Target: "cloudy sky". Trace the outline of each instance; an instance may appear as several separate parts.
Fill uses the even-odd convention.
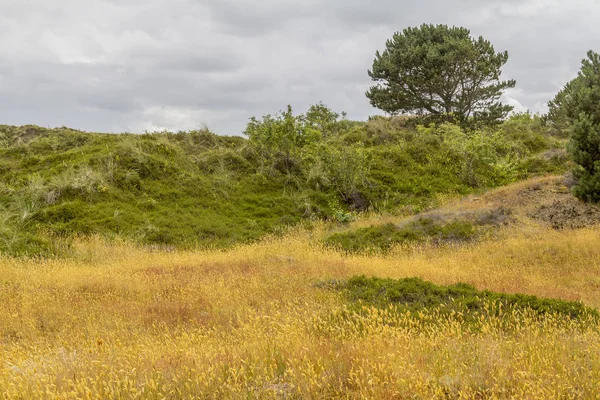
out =
[[[544,111],[545,104],[564,83],[576,75],[581,60],[589,49],[600,51],[600,2],[593,0],[556,1],[552,0],[420,0],[256,0],[0,0],[0,124],[55,126],[67,126],[85,130],[111,132],[136,132],[164,128],[172,130],[191,129],[206,125],[221,134],[241,134],[249,117],[275,112],[290,104],[299,112],[320,101],[359,120],[376,112],[363,94],[371,83],[366,71],[371,67],[375,51],[383,48],[386,40],[396,31],[423,23],[440,23],[465,26],[476,36],[482,35],[493,43],[497,51],[508,50],[510,56],[502,77],[517,79],[517,88],[509,93],[506,100],[521,110]]]

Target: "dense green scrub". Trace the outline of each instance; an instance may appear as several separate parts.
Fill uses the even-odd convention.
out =
[[[555,299],[547,299],[529,295],[498,293],[485,290],[479,291],[471,285],[460,283],[452,285],[437,285],[417,278],[393,279],[369,278],[365,276],[358,276],[345,281],[321,282],[322,286],[341,291],[350,304],[350,310],[359,312],[365,307],[375,307],[388,310],[392,305],[401,312],[408,312],[415,313],[433,311],[447,316],[460,314],[465,321],[475,321],[480,317],[488,318],[493,317],[497,318],[508,315],[512,312],[525,311],[538,315],[545,314],[561,315],[573,319],[584,317],[599,318],[598,311],[579,302],[573,302]]]
[[[47,129],[34,126],[0,126],[0,253],[12,255],[61,255],[73,237],[97,234],[110,238],[119,237],[146,245],[186,247],[224,247],[257,239],[266,234],[278,232],[288,226],[316,219],[349,220],[354,213],[364,211],[419,211],[433,204],[440,194],[464,194],[484,188],[499,186],[534,174],[564,169],[564,160],[538,157],[545,151],[562,145],[546,133],[538,118],[525,114],[513,118],[494,130],[465,132],[453,125],[421,127],[406,119],[375,118],[367,122],[348,121],[319,104],[305,114],[294,116],[291,111],[252,120],[245,132],[248,138],[218,136],[206,130],[174,133],[167,132],[137,135],[88,133],[65,128]]]

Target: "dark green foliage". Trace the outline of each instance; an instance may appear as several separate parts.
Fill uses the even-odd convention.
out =
[[[385,252],[398,245],[428,241],[436,243],[450,243],[470,241],[478,236],[477,228],[469,221],[455,221],[445,222],[425,217],[421,217],[407,224],[400,226],[391,223],[362,228],[347,232],[336,233],[326,238],[324,242],[327,246],[353,253],[360,252]]]
[[[574,171],[574,175],[577,180],[577,184],[573,187],[573,192],[575,196],[582,200],[590,202],[600,202],[600,110],[598,110],[598,122],[593,121],[595,118],[583,113],[580,116],[574,123],[571,129],[571,133],[569,147],[571,155],[577,167]],[[600,82],[596,89],[600,93]]]
[[[568,104],[572,96],[572,92],[578,84],[577,77],[575,79],[567,83],[564,88],[559,91],[553,100],[548,102],[549,111],[544,117],[544,122],[550,127],[556,135],[563,136],[568,136],[568,130],[572,122],[573,117],[570,108]]]
[[[472,286],[464,283],[445,286],[441,286],[415,278],[400,279],[396,280],[392,279],[368,278],[364,276],[359,276],[337,284],[336,288],[343,291],[349,301],[356,306],[370,305],[380,308],[387,308],[392,304],[398,306],[400,311],[420,312],[435,309],[444,314],[462,313],[466,320],[475,319],[477,315],[483,315],[487,317],[500,317],[502,313],[506,315],[510,310],[521,309],[527,309],[539,314],[557,314],[567,316],[574,319],[586,316],[599,317],[597,310],[587,307],[581,303],[552,299],[547,299],[521,294],[509,294],[486,291],[479,291]],[[503,307],[488,308],[484,306],[492,302]]]
[[[549,104],[549,112],[546,118],[552,122],[558,123],[562,121],[565,125],[570,126],[579,118],[582,113],[588,115],[595,124],[600,123],[600,112],[598,112],[598,102],[600,99],[600,93],[598,88],[600,85],[600,54],[590,51],[587,54],[587,59],[582,60],[582,65],[577,77],[567,83],[564,87]]]
[[[573,190],[574,195],[585,201],[594,202],[600,202],[600,55],[590,50],[587,59],[583,59],[581,69],[577,77],[566,85],[564,89],[558,93],[555,99],[549,103],[549,110],[548,119],[555,125],[562,129],[568,127],[570,135],[569,149],[573,160],[577,166],[573,172],[577,182]]]
[[[482,124],[494,124],[504,118],[512,108],[498,101],[504,90],[515,86],[515,80],[500,81],[501,68],[508,60],[508,52],[496,53],[491,43],[481,37],[477,39],[471,37],[468,29],[443,25],[424,25],[418,27],[405,29],[401,32],[395,33],[391,40],[387,41],[385,51],[377,53],[369,75],[377,84],[366,93],[372,105],[391,114],[406,113],[429,116],[433,120],[455,121],[461,125]]]

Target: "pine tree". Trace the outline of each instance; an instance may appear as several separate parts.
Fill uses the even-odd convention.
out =
[[[477,38],[470,37],[470,32],[467,28],[425,24],[415,28],[408,28],[401,32],[397,32],[386,44],[386,49],[381,53],[377,51],[372,70],[368,72],[373,81],[378,82],[366,94],[373,106],[391,114],[408,113],[427,116],[433,119],[450,120],[464,125],[473,121],[489,124],[499,122],[512,110],[511,106],[502,104],[499,99],[504,90],[515,86],[515,80],[500,81],[501,68],[508,60],[508,52],[496,53],[491,43],[481,37]]]
[[[570,133],[569,150],[577,166],[574,171],[574,175],[577,180],[577,184],[573,189],[574,195],[582,200],[592,202],[600,202],[600,55],[592,51],[588,51],[588,58],[583,60],[581,69],[577,77],[563,89],[568,91],[566,97],[563,93],[562,112],[570,122]]]

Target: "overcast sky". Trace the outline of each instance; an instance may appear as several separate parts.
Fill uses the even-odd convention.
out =
[[[220,134],[241,134],[250,117],[276,112],[290,103],[298,113],[305,111],[309,105],[321,101],[338,111],[346,111],[351,119],[362,119],[379,112],[371,107],[364,93],[371,83],[366,71],[372,66],[374,54],[395,31],[425,23],[461,25],[491,41],[497,51],[508,50],[510,58],[503,71],[503,78],[517,79],[517,86],[505,99],[519,110],[544,111],[546,102],[569,80],[575,76],[588,49],[600,50],[600,3],[596,0],[514,0],[510,1],[476,0],[323,0],[92,0],[0,0],[0,124],[55,126],[65,126],[92,131],[115,132],[136,132],[164,128],[172,130],[191,129],[206,125]]]

